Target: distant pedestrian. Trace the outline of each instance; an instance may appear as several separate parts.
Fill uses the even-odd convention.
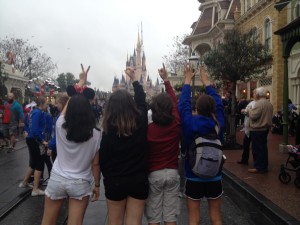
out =
[[[68,224],[72,225],[74,224],[81,225],[83,221],[84,216],[90,197],[92,202],[99,198],[100,177],[99,156],[99,152],[101,137],[100,131],[94,129],[94,124],[95,118],[89,102],[82,94],[76,94],[72,96],[62,112],[56,123],[56,135],[57,157],[54,162],[50,178],[46,189],[45,206],[42,225],[55,225],[65,198],[68,198]]]
[[[107,200],[108,216],[108,225],[135,224],[141,224],[144,210],[145,201],[148,196],[148,163],[147,132],[148,123],[147,122],[147,112],[146,95],[141,84],[138,81],[138,76],[132,68],[127,68],[125,72],[131,79],[134,90],[134,98],[125,90],[118,90],[111,95],[107,103],[103,117],[103,135],[100,150],[100,161],[101,169],[104,179],[105,195]]]
[[[238,164],[241,164],[248,165],[249,156],[251,140],[250,132],[249,127],[250,123],[249,118],[249,116],[244,113],[243,109],[241,109],[242,114],[245,115],[244,122],[244,133],[245,133],[243,141],[243,150],[242,157],[240,161],[237,161]],[[252,101],[247,105],[245,109],[251,109],[253,108],[255,104],[255,100],[253,101]]]
[[[203,67],[200,67],[200,78],[205,87],[206,94],[199,97],[196,103],[196,108],[197,114],[192,116],[191,95],[191,90],[190,83],[194,75],[191,68],[188,64],[185,68],[185,80],[179,103],[179,109],[185,142],[187,146],[187,150],[191,146],[196,136],[198,135],[202,136],[216,133],[216,125],[219,131],[219,139],[223,141],[224,121],[224,108],[221,97],[213,87],[212,87],[208,77],[208,74]],[[221,206],[221,196],[223,192],[222,183],[222,177],[221,172],[214,177],[210,178],[200,178],[193,173],[188,162],[188,156],[185,162],[185,174],[186,178],[185,193],[187,197],[188,221],[188,225],[196,225],[200,224],[200,202],[205,197],[208,201],[210,220],[212,225],[222,225]]]
[[[61,94],[57,96],[56,105],[57,110],[54,111],[57,111],[56,117],[54,120],[54,130],[53,135],[48,144],[47,155],[52,157],[52,162],[54,162],[56,158],[57,154],[56,145],[56,131],[55,133],[56,122],[59,117],[61,112],[65,106],[69,98],[66,94]]]
[[[16,138],[18,127],[23,127],[24,125],[23,121],[24,117],[22,106],[15,99],[14,94],[10,92],[9,94],[8,92],[8,100],[6,104],[3,106],[5,107],[4,112],[3,118],[4,130],[4,136],[9,139],[10,143],[8,152],[12,152],[16,144]]]
[[[29,163],[29,167],[22,182],[18,186],[22,188],[31,187],[29,184],[29,180],[33,172],[34,175],[34,182],[33,189],[31,195],[33,196],[44,195],[44,191],[39,189],[39,183],[42,173],[44,169],[44,161],[42,155],[43,148],[48,144],[45,140],[43,133],[45,129],[45,122],[44,113],[47,109],[47,103],[45,97],[39,97],[36,102],[37,106],[30,114],[29,123],[29,127],[28,134],[26,138],[26,143],[28,147],[30,160]]]
[[[267,137],[272,124],[273,111],[273,107],[269,100],[266,99],[266,90],[263,86],[255,89],[254,94],[255,106],[251,109],[246,109],[242,111],[249,116],[250,121],[249,125],[250,129],[250,133],[252,144],[252,151],[254,163],[254,168],[248,169],[248,173],[266,173],[268,170],[268,154]]]
[[[149,173],[148,177],[149,183],[149,195],[146,201],[145,214],[149,225],[156,224],[160,224],[161,220],[166,224],[171,225],[176,225],[179,212],[180,198],[179,200],[180,180],[178,169],[179,142],[180,138],[180,119],[178,111],[177,100],[175,94],[168,78],[168,74],[164,66],[159,70],[159,74],[163,81],[164,81],[166,93],[161,93],[153,97],[150,104],[150,108],[152,112],[151,116],[153,121],[148,125],[148,136],[147,136],[149,147]]]

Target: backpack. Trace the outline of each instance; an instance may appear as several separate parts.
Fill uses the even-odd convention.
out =
[[[10,109],[12,105],[11,103],[7,103],[5,106],[3,117],[3,123],[5,124],[9,124],[10,122]]]
[[[203,178],[211,178],[216,176],[221,173],[224,162],[226,158],[223,154],[221,141],[220,141],[218,133],[219,128],[215,125],[215,132],[204,136],[196,136],[188,151],[188,162],[190,166],[193,173],[197,176]]]

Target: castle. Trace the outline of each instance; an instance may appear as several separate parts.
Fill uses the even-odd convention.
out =
[[[141,30],[141,36],[139,31],[138,30],[138,35],[136,47],[134,49],[133,54],[128,57],[128,53],[127,55],[126,66],[124,70],[128,67],[132,67],[136,71],[139,76],[138,80],[140,84],[144,87],[144,91],[146,92],[146,99],[150,99],[155,95],[161,91],[159,80],[158,77],[154,86],[152,83],[152,80],[150,79],[149,74],[147,76],[146,58],[144,50],[143,41],[142,28]],[[133,90],[132,81],[128,75],[121,74],[121,79],[115,76],[114,79],[112,88],[112,92],[113,92],[119,89],[123,89],[127,90],[131,93],[133,93]]]

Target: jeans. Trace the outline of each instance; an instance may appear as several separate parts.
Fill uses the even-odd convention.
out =
[[[255,168],[259,171],[263,171],[268,169],[268,155],[267,138],[269,130],[264,130],[266,131],[252,131],[250,132],[252,144],[252,151],[254,163],[254,168]]]

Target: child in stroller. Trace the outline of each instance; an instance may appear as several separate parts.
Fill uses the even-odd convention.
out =
[[[282,134],[283,132],[283,124],[282,126],[283,120],[283,115],[281,111],[278,111],[272,118],[272,125],[271,132],[274,134]]]
[[[279,177],[279,179],[282,183],[287,184],[291,181],[291,175],[288,173],[286,172],[289,171],[296,172],[296,177],[294,181],[295,186],[298,188],[300,188],[300,145],[295,146],[291,145],[287,145],[288,154],[288,158],[285,164],[282,164],[281,167]]]

